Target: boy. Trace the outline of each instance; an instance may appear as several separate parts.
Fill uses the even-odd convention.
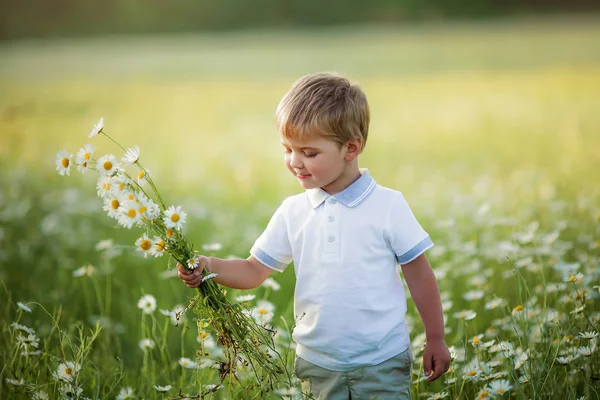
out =
[[[271,219],[265,231],[256,241],[247,259],[202,258],[207,271],[218,274],[214,281],[231,288],[244,289],[257,287],[274,271],[282,271],[293,260],[296,278],[294,312],[298,319],[293,335],[297,348],[295,371],[302,384],[303,391],[318,399],[386,399],[409,398],[412,362],[408,330],[405,322],[406,298],[397,267],[398,262],[425,327],[427,340],[423,364],[429,382],[435,380],[449,368],[450,356],[444,338],[444,326],[440,297],[435,277],[423,253],[434,244],[416,219],[401,193],[378,185],[366,170],[359,169],[358,158],[366,143],[370,116],[367,100],[361,89],[344,78],[331,73],[315,73],[300,78],[283,98],[276,111],[277,126],[284,150],[284,161],[289,170],[298,180],[306,192],[285,199]],[[178,264],[179,276],[190,288],[199,286],[201,277],[200,267],[192,273]]]

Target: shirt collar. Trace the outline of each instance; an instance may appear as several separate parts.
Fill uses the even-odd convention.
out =
[[[376,183],[369,173],[368,169],[361,169],[361,177],[342,191],[332,196],[330,195],[320,188],[310,189],[306,191],[309,200],[313,208],[314,209],[321,205],[328,197],[333,197],[346,207],[352,208],[357,206],[363,202],[372,192],[376,188]]]

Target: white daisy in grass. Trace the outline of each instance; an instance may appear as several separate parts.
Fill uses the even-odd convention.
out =
[[[140,148],[137,146],[133,146],[126,151],[122,159],[122,163],[133,164],[137,163],[140,157]]]
[[[147,294],[141,297],[137,304],[137,307],[142,310],[144,314],[152,314],[156,309],[156,305],[157,303],[155,297],[151,295]]]
[[[119,173],[112,177],[111,181],[112,183],[111,190],[114,195],[119,196],[126,192],[131,192],[131,179],[124,174]]]
[[[518,349],[517,354],[513,359],[514,363],[514,370],[519,370],[525,363],[529,358],[527,352],[520,349]]]
[[[129,387],[125,387],[120,390],[118,395],[116,396],[116,400],[120,400],[133,399],[134,397],[134,392],[133,388]]]
[[[126,200],[121,202],[118,212],[118,216],[117,220],[120,225],[129,229],[135,224],[141,222],[141,216],[138,211],[139,209],[138,203],[136,201]]]
[[[485,309],[490,310],[497,309],[497,308],[502,306],[506,303],[505,300],[504,300],[500,298],[496,298],[492,300],[491,300],[485,304]]]
[[[136,240],[135,245],[136,246],[136,250],[140,252],[144,255],[144,258],[146,258],[150,252],[154,245],[151,239],[149,238],[148,237],[146,233],[144,233],[141,237]]]
[[[109,154],[103,156],[98,159],[96,167],[97,171],[102,175],[108,176],[112,176],[117,171],[119,166],[116,158],[113,154]]]
[[[270,277],[269,277],[260,285],[268,288],[269,288],[275,291],[281,290],[280,289],[280,285],[277,281]]]
[[[89,144],[85,144],[83,148],[80,148],[76,154],[75,162],[77,165],[77,170],[82,173],[84,173],[89,169],[95,149],[93,145]]]
[[[68,382],[72,382],[78,372],[80,371],[81,367],[79,364],[69,361],[64,363],[60,363],[56,371],[52,373],[53,378],[57,381]]]
[[[498,379],[500,380],[495,380],[490,383],[489,386],[490,390],[495,396],[502,395],[510,391],[512,387],[509,381],[505,379]]]
[[[110,194],[112,190],[113,180],[108,176],[100,176],[98,179],[96,186],[97,192],[97,196],[100,198],[104,198],[109,194]]]
[[[208,244],[204,244],[202,245],[202,249],[205,251],[220,251],[223,247],[221,243],[212,243]]]
[[[35,334],[35,330],[26,326],[13,322],[10,326],[16,329],[21,330],[29,334]]]
[[[197,336],[197,342],[201,343],[210,338],[210,334],[206,331],[205,330],[201,330]]]
[[[530,381],[529,377],[527,375],[523,375],[518,378],[518,383],[523,384],[529,383]]]
[[[427,400],[439,400],[445,398],[449,396],[449,392],[445,391],[434,394],[428,397]]]
[[[143,186],[147,183],[150,172],[150,171],[146,169],[144,170],[140,170],[137,175],[137,183],[140,185],[138,186]]]
[[[94,125],[91,131],[88,135],[89,138],[96,136],[103,131],[104,125],[104,121],[102,116],[97,124]]]
[[[143,220],[153,220],[157,218],[160,214],[160,209],[158,205],[151,199],[146,196],[142,193],[139,193],[137,199],[139,206],[138,211],[142,217]]]
[[[598,332],[594,331],[588,331],[584,332],[579,332],[578,335],[580,338],[589,340],[598,337]]]
[[[166,245],[165,241],[162,237],[158,236],[155,236],[152,241],[153,245],[149,251],[149,254],[155,257],[160,257],[164,255],[166,249]]]
[[[30,307],[25,304],[21,302],[17,302],[17,307],[26,312],[27,312],[31,313],[32,311]]]
[[[163,386],[155,385],[152,387],[158,392],[167,392],[172,389],[172,386],[170,385]]]
[[[484,277],[480,275],[478,275],[471,277],[468,281],[470,285],[480,288],[487,284],[487,279]]]
[[[249,302],[255,299],[256,296],[254,294],[250,294],[246,295],[236,296],[236,301],[240,303]]]
[[[139,345],[140,349],[144,351],[145,352],[149,350],[151,350],[155,348],[155,341],[149,338],[145,338],[141,340],[140,339]]]
[[[70,171],[72,154],[69,154],[66,150],[62,150],[57,153],[56,164],[56,169],[61,176],[70,175]]]
[[[163,220],[167,228],[180,229],[182,228],[184,223],[186,222],[187,214],[183,211],[181,206],[170,206],[164,213],[165,216]]]
[[[481,388],[477,394],[476,400],[480,400],[492,398],[493,395],[489,387],[487,386],[483,386],[485,387]]]
[[[49,398],[48,393],[40,390],[38,390],[32,394],[32,400],[48,400]]]
[[[469,301],[482,299],[484,295],[484,292],[480,290],[473,290],[475,291],[470,291],[466,292],[463,296],[464,299]]]
[[[251,315],[257,323],[262,325],[270,323],[274,315],[275,308],[273,304],[265,300],[258,301],[258,305],[251,310]]]
[[[117,196],[110,192],[109,192],[104,196],[103,201],[104,205],[103,206],[103,210],[107,212],[107,214],[110,218],[117,219],[119,214],[118,215],[118,211],[120,206],[120,202]]]
[[[556,358],[556,362],[563,365],[567,365],[569,364],[577,358],[571,355],[566,355],[568,356],[561,356]]]
[[[590,356],[594,353],[595,349],[590,346],[582,346],[577,349],[577,354],[581,356]]]
[[[89,264],[88,265],[82,266],[79,268],[73,271],[72,276],[75,277],[79,277],[86,276],[90,277],[94,275],[95,271],[95,267],[93,265]]]
[[[523,305],[518,305],[513,308],[512,313],[513,316],[516,316],[523,313],[524,309],[525,309]]]
[[[39,346],[39,341],[40,339],[34,334],[29,334],[26,336],[19,335],[16,337],[16,341],[18,345],[24,348],[28,348],[26,347],[29,346],[36,348]]]
[[[473,347],[478,347],[482,345],[482,343],[481,339],[482,339],[484,335],[482,334],[480,334],[473,337],[470,342]]]
[[[449,311],[452,307],[453,305],[453,301],[451,300],[446,300],[442,302],[442,310],[445,312]]]
[[[197,367],[197,363],[192,360],[188,358],[183,357],[179,359],[179,365],[187,369],[196,369]]]
[[[469,310],[461,310],[461,311],[454,313],[452,317],[462,319],[466,321],[467,321],[471,320],[475,318],[477,314],[475,311]]]
[[[6,378],[6,382],[11,385],[16,386],[23,386],[25,385],[25,381],[22,378],[18,380],[9,378]]]

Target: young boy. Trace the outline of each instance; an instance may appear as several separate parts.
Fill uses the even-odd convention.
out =
[[[428,261],[423,253],[433,245],[429,236],[419,224],[401,193],[376,184],[367,170],[359,169],[358,158],[366,143],[370,117],[366,96],[358,86],[335,74],[317,73],[300,78],[283,98],[276,111],[277,126],[284,151],[284,163],[306,192],[285,199],[271,219],[265,231],[256,241],[247,259],[202,258],[206,269],[217,274],[216,282],[229,288],[246,289],[257,287],[274,271],[283,271],[293,260],[296,278],[294,311],[298,321],[293,333],[297,348],[295,371],[302,384],[303,391],[318,399],[386,399],[409,398],[412,362],[408,329],[404,319],[407,307],[404,289],[397,268],[398,262],[425,327],[427,342],[424,352],[423,366],[429,382],[435,380],[449,368],[450,356],[444,338],[444,326],[440,297],[435,277]],[[190,288],[198,287],[202,270],[189,271],[178,264],[179,276]]]

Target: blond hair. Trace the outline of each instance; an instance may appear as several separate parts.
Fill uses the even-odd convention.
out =
[[[302,77],[295,82],[292,87],[283,97],[276,110],[276,119],[277,129],[284,138],[301,140],[306,138],[321,137],[338,143],[342,145],[350,140],[362,137],[363,149],[367,141],[370,117],[370,112],[366,96],[360,87],[335,73],[313,73]]]

